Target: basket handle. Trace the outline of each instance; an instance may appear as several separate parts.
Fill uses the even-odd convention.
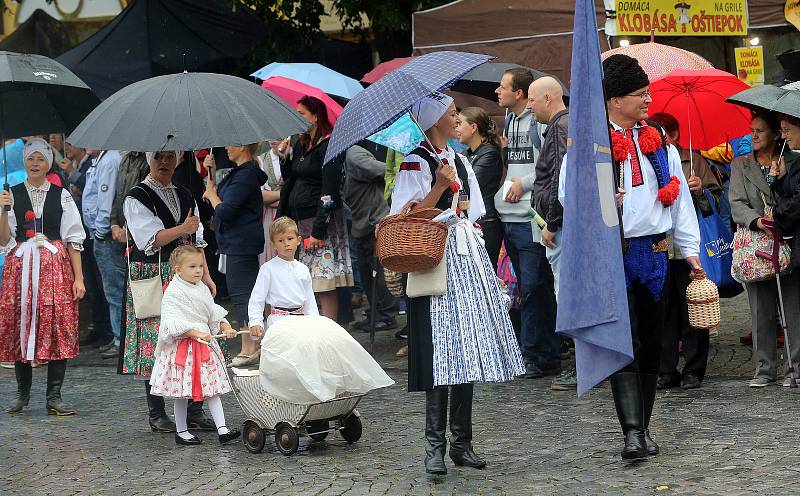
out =
[[[410,214],[413,208],[419,204],[419,202],[414,201],[410,201],[405,205],[401,211],[402,215],[406,216]]]

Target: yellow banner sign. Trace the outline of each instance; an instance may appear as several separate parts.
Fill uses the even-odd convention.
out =
[[[617,36],[639,36],[655,34],[659,36],[747,36],[747,0],[726,0],[722,1],[704,0],[615,0]]]
[[[735,59],[737,70],[737,77],[752,86],[764,84],[764,71],[763,46],[752,46],[750,47],[739,47],[735,48]]]

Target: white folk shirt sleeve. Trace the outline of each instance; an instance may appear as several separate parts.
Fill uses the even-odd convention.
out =
[[[12,204],[11,208],[7,213],[8,217],[9,231],[9,238],[8,242],[4,245],[0,245],[0,255],[7,255],[15,248],[17,244],[15,239],[16,235],[17,224],[15,214],[13,208],[13,193],[10,192],[12,199]]]
[[[470,162],[463,155],[459,155],[467,171],[468,177],[468,181],[470,192],[470,204],[468,210],[468,219],[474,223],[486,213],[486,208],[483,199],[478,181]]]
[[[123,206],[123,213],[127,227],[131,234],[134,242],[137,248],[148,256],[155,254],[159,250],[154,247],[156,234],[165,228],[162,220],[146,207],[139,201],[131,197],[126,197]]]
[[[264,328],[264,311],[266,304],[267,297],[270,291],[271,283],[271,271],[267,262],[260,267],[255,284],[252,290],[248,305],[248,322],[251,327],[258,326]]]
[[[678,177],[681,183],[681,190],[677,200],[669,209],[671,213],[673,227],[672,232],[674,242],[680,249],[683,256],[698,256],[701,242],[697,215],[687,181],[684,175],[679,153],[674,146],[669,145],[668,150],[670,174]]]
[[[431,192],[431,183],[433,179],[428,163],[417,155],[412,154],[405,157],[396,176],[394,188],[392,193],[390,214],[393,215],[400,213],[405,205],[412,201],[421,201]]]
[[[308,277],[304,277],[303,284],[306,296],[302,306],[304,315],[320,316],[315,296],[312,285],[312,280],[309,269],[300,262],[295,261],[293,263],[299,266],[298,271],[302,269]]]
[[[82,245],[85,239],[85,231],[82,222],[80,213],[72,196],[66,189],[62,189],[61,193],[62,213],[60,229],[59,233],[63,243],[68,245],[78,251],[83,251]]]

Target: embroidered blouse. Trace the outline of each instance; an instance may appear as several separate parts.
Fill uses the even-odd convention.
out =
[[[63,242],[79,252],[83,250],[82,244],[85,239],[85,233],[80,213],[69,191],[62,189],[61,194],[61,203],[62,211],[59,230],[60,237]],[[52,184],[46,180],[40,187],[33,186],[26,180],[24,185],[30,199],[34,214],[37,218],[41,218],[46,197]],[[10,231],[10,241],[5,245],[0,245],[0,255],[5,255],[9,253],[17,246],[16,236],[18,225],[13,207],[8,213],[8,219]]]

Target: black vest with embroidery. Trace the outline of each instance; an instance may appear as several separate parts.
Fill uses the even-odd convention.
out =
[[[188,189],[176,184],[176,190],[179,202],[179,221],[176,222],[170,209],[156,192],[143,181],[130,190],[126,196],[137,200],[161,220],[165,229],[170,229],[186,220],[189,210],[194,207],[194,201]],[[147,255],[136,247],[135,243],[130,242],[130,261],[135,262],[152,263],[157,264],[159,260],[159,253],[157,252],[152,255]],[[172,251],[186,240],[179,238],[161,247],[160,254],[162,263],[168,261]]]
[[[408,155],[418,155],[426,161],[430,169],[432,178],[431,183],[431,188],[436,183],[436,170],[438,167],[438,163],[432,154],[425,147],[418,147]],[[456,152],[455,157],[455,165],[458,176],[461,182],[463,191],[469,196],[470,192],[467,168]],[[447,188],[434,206],[440,210],[445,210],[451,207],[453,195],[452,189]]]
[[[17,224],[16,234],[15,238],[17,242],[23,242],[30,238],[31,231],[41,232],[50,240],[61,240],[60,232],[62,212],[61,194],[62,188],[51,183],[44,202],[41,219],[34,221],[26,220],[26,213],[30,212],[27,217],[33,216],[33,206],[24,182],[11,188],[14,200],[14,212]]]

